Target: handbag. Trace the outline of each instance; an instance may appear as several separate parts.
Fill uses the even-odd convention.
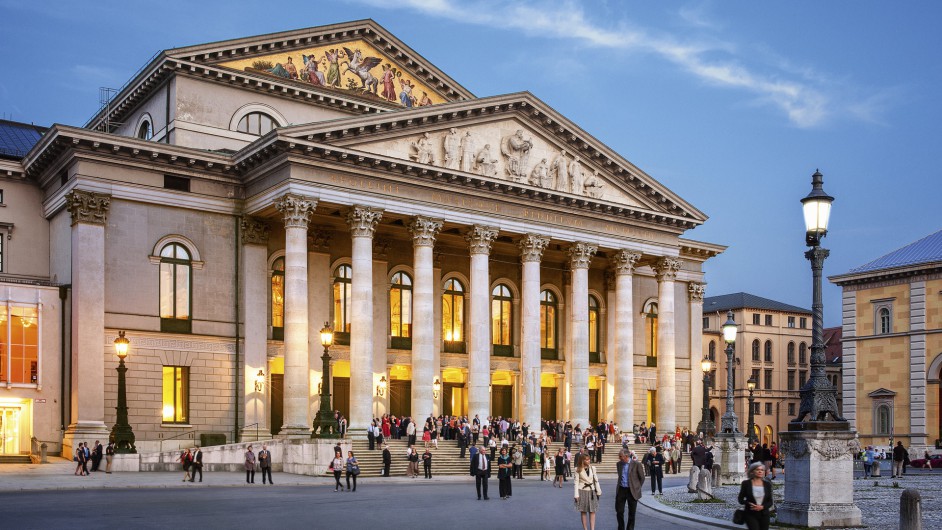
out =
[[[745,511],[742,509],[736,509],[733,515],[732,522],[735,524],[744,524],[745,520]]]
[[[351,469],[351,474],[354,476],[358,476],[360,473],[360,469],[358,465],[353,465]]]

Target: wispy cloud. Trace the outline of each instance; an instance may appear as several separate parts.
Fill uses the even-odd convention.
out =
[[[681,39],[667,32],[643,28],[623,20],[601,24],[590,20],[581,4],[571,1],[554,2],[491,0],[398,0],[394,9],[410,9],[427,15],[464,23],[516,31],[529,35],[576,41],[588,46],[652,55],[675,65],[696,78],[711,85],[739,90],[751,94],[755,102],[779,109],[795,127],[810,128],[824,124],[828,119],[838,115],[875,122],[873,115],[878,106],[865,101],[851,103],[836,95],[830,86],[818,79],[811,68],[782,64],[745,65],[756,58],[743,56],[734,43],[718,39]],[[719,26],[707,14],[708,4],[698,3],[681,9],[678,15],[686,24],[709,30]],[[380,8],[390,8],[390,3],[380,0],[355,0]]]

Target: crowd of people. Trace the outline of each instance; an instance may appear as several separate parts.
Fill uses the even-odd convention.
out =
[[[90,476],[90,473],[101,471],[100,466],[103,459],[106,463],[105,470],[105,474],[111,474],[113,458],[115,452],[113,443],[109,442],[107,447],[103,447],[101,443],[96,440],[93,448],[89,448],[88,442],[81,442],[77,445],[73,456],[73,460],[76,464],[76,468],[74,474],[78,476]],[[90,463],[91,469],[88,468]]]

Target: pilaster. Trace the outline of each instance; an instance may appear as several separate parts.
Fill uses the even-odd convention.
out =
[[[269,382],[267,360],[267,332],[269,320],[268,309],[271,295],[270,286],[270,273],[267,269],[267,247],[270,231],[269,225],[261,219],[246,216],[242,218],[240,223],[242,264],[240,268],[240,290],[243,324],[244,349],[243,378],[243,427],[240,437],[241,441],[254,440],[259,436],[255,433],[264,433],[265,438],[270,437],[271,430],[269,420],[268,384],[256,385],[256,379],[260,370],[266,375],[265,383]]]

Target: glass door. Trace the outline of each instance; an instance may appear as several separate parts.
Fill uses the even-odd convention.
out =
[[[20,407],[2,407],[0,410],[0,454],[19,454],[19,442],[20,434],[19,430],[20,422]]]

